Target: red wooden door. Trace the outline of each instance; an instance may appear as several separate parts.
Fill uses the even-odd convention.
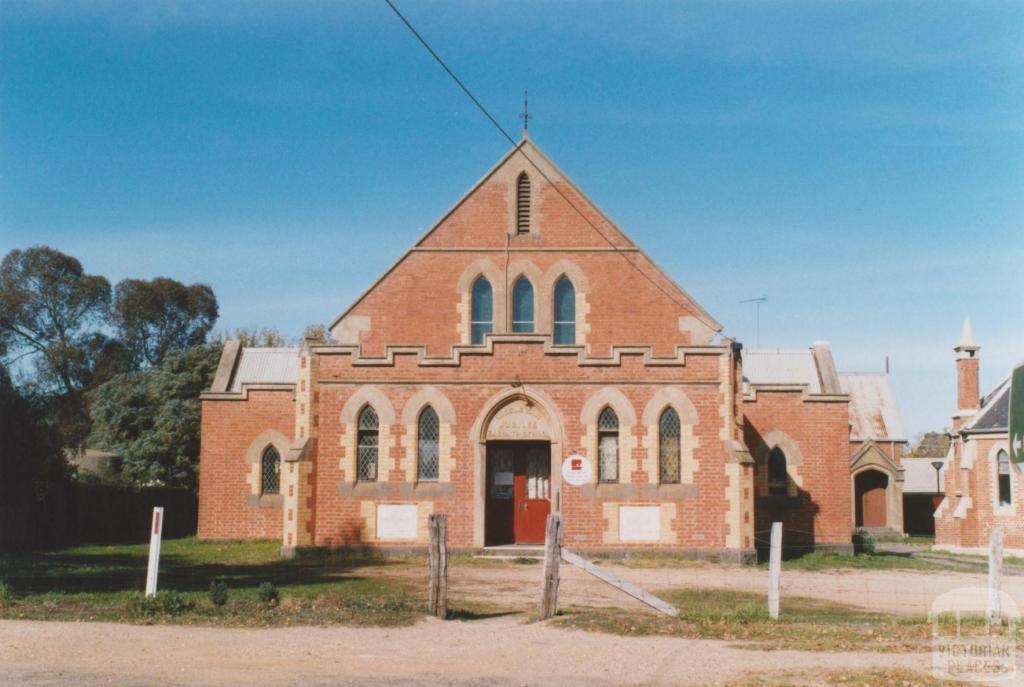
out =
[[[548,444],[533,443],[521,445],[520,450],[516,451],[514,489],[514,539],[516,544],[535,544],[544,542],[547,516],[550,512],[550,448]]]

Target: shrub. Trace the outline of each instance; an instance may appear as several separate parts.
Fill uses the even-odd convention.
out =
[[[12,588],[4,581],[0,580],[0,608],[5,608],[13,603],[14,599],[14,593]]]
[[[127,605],[130,614],[149,617],[164,615],[170,616],[179,615],[191,609],[193,604],[180,593],[175,591],[159,591],[152,598],[140,593],[136,593],[129,598]]]
[[[227,582],[221,578],[217,578],[211,581],[209,592],[209,597],[210,601],[214,606],[221,607],[227,604],[229,593]]]
[[[859,530],[854,533],[853,541],[855,554],[875,554],[875,540],[871,534],[863,530]]]
[[[279,599],[279,595],[277,587],[272,582],[264,582],[259,585],[257,592],[259,600],[265,604],[270,605],[275,605]]]

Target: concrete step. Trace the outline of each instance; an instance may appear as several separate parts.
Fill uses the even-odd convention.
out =
[[[504,545],[498,546],[487,547],[480,553],[473,556],[475,558],[503,560],[513,560],[519,558],[523,558],[539,560],[543,560],[544,556],[544,547],[535,545]]]

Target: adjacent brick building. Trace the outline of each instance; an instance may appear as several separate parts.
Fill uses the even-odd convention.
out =
[[[1004,551],[1009,555],[1024,556],[1024,478],[1018,468],[1009,462],[1009,427],[1010,376],[1005,379],[984,397],[980,398],[979,371],[981,347],[975,344],[970,321],[965,320],[959,345],[955,346],[958,408],[953,418],[951,441],[944,478],[945,496],[935,513],[936,548],[963,553],[987,553],[993,528],[999,527],[1003,529]]]
[[[406,548],[423,545],[428,513],[447,513],[449,544],[462,548],[541,541],[547,513],[563,514],[567,546],[588,550],[665,549],[749,561],[769,517],[782,517],[804,544],[849,550],[854,517],[850,450],[869,438],[851,435],[851,395],[843,389],[826,345],[804,351],[815,363],[814,381],[745,379],[743,347],[719,334],[722,327],[580,191],[530,140],[524,138],[390,269],[331,324],[331,344],[309,341],[297,349],[256,349],[226,345],[213,388],[203,395],[199,536],[206,538],[280,537],[283,547],[375,545]]]

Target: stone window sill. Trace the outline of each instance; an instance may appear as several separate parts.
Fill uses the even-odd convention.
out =
[[[283,503],[283,498],[280,494],[260,495],[253,495],[251,494],[246,496],[246,504],[253,507],[264,507],[268,508],[273,507],[281,507]]]

